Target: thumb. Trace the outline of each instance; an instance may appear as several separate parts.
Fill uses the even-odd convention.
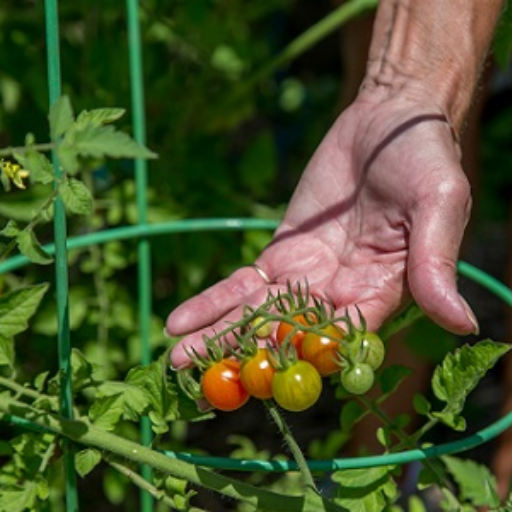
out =
[[[475,315],[463,297],[459,294],[456,284],[456,264],[464,231],[468,221],[471,203],[468,183],[457,182],[455,187],[451,187],[445,183],[436,194],[423,201],[412,215],[409,245],[409,255],[407,272],[409,287],[412,295],[422,310],[434,321],[451,332],[462,335],[473,333],[477,334],[479,330]]]

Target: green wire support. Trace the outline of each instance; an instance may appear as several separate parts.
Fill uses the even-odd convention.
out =
[[[67,418],[73,418],[73,409],[71,378],[71,352],[69,314],[69,302],[67,252],[66,240],[67,236],[67,228],[65,207],[61,199],[57,197],[54,206],[55,258],[56,301],[57,311],[58,339],[58,353],[60,376],[60,406],[62,415]],[[45,0],[45,11],[49,102],[50,106],[61,96],[61,82],[58,9],[57,0]],[[66,512],[78,511],[78,498],[73,446],[66,442],[64,446],[64,464],[66,488]],[[52,161],[56,178],[61,178],[63,174],[56,154],[52,151]]]
[[[127,0],[128,22],[128,35],[131,93],[134,139],[141,144],[146,145],[146,134],[144,100],[143,74],[139,16],[139,0]],[[141,364],[146,365],[151,363],[150,330],[150,323],[152,307],[151,286],[151,249],[149,240],[144,236],[138,239],[138,281],[139,303],[139,328],[141,352]],[[147,223],[147,201],[146,197],[147,185],[147,162],[143,159],[135,159],[136,200],[138,215],[138,224],[144,227]],[[144,417],[141,422],[140,431],[141,443],[145,446],[150,446],[152,439],[151,424],[148,417]],[[141,512],[149,512],[153,511],[153,497],[147,492],[141,490]],[[152,472],[150,466],[144,465],[141,469],[141,475],[147,482],[152,480]]]

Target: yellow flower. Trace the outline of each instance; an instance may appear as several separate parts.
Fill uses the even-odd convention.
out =
[[[22,180],[29,177],[29,171],[21,168],[21,166],[8,161],[1,161],[0,165],[4,174],[11,179],[15,186],[21,189],[25,189],[26,187]]]

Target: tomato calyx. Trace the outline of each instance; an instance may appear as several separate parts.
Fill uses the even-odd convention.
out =
[[[347,333],[345,339],[347,354],[341,356],[345,361],[345,365],[368,364],[373,371],[377,370],[381,365],[384,359],[385,353],[385,348],[381,339],[377,333],[367,330],[367,324],[363,314],[357,305],[355,305],[358,315],[359,326],[356,326],[347,311],[345,321],[347,328]]]

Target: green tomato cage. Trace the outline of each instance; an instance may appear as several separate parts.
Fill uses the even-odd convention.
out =
[[[263,230],[274,230],[277,224],[273,221],[247,218],[209,219],[193,219],[153,224],[147,223],[147,202],[146,197],[147,169],[146,160],[140,159],[135,161],[136,201],[138,216],[138,224],[71,238],[66,238],[67,229],[64,205],[57,199],[55,206],[54,225],[56,236],[54,244],[44,247],[55,259],[55,268],[58,334],[58,362],[62,377],[60,402],[61,414],[68,418],[72,418],[72,402],[70,366],[71,349],[69,319],[67,251],[117,240],[136,239],[138,247],[138,270],[141,364],[151,363],[150,334],[150,317],[152,305],[151,288],[151,237],[183,232]],[[328,472],[333,470],[363,468],[406,463],[466,451],[493,439],[512,425],[512,412],[479,431],[453,442],[391,454],[323,460],[307,461],[312,470]],[[132,110],[133,114],[134,138],[145,145],[144,94],[139,22],[139,0],[127,0],[127,9]],[[58,0],[45,0],[45,12],[49,106],[61,96],[61,72],[60,68]],[[284,472],[298,470],[295,461],[267,461],[198,456],[187,453],[165,452],[168,456],[188,461],[197,465],[229,470],[269,472]],[[460,274],[485,288],[512,307],[512,291],[504,285],[484,272],[464,262],[459,262],[458,269]],[[68,512],[78,510],[78,498],[73,453],[69,448],[65,453],[66,503]],[[24,256],[15,256],[0,264],[0,275],[26,265],[30,262]],[[153,438],[149,421],[143,421],[140,428],[140,442],[148,446]],[[152,496],[143,491],[141,495],[141,511],[146,512],[153,510]],[[8,421],[18,426],[28,428],[40,428],[23,419],[11,416]],[[144,466],[141,471],[143,477],[149,479],[151,475],[150,468]],[[57,177],[61,171],[54,155],[53,163]]]

